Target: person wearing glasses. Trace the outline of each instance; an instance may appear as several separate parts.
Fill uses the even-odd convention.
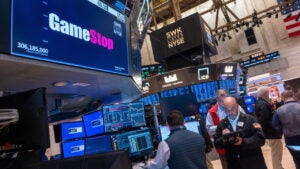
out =
[[[224,110],[226,114],[225,118],[219,122],[216,131],[214,143],[215,147],[219,149],[225,148],[225,152],[227,163],[229,169],[267,169],[262,152],[261,147],[265,142],[265,138],[262,129],[260,125],[254,117],[248,114],[240,113],[239,106],[236,101],[235,97],[226,97],[223,101],[224,106]]]

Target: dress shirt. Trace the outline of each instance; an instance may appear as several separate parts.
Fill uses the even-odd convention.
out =
[[[167,167],[168,165],[168,161],[170,157],[170,150],[168,145],[165,141],[161,141],[158,146],[157,153],[154,159],[147,161],[145,168],[150,169],[163,169]]]

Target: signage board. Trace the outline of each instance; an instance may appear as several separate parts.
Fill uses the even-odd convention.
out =
[[[46,0],[42,1],[30,0],[26,1],[18,0],[12,0],[11,19],[11,54],[24,57],[56,63],[102,71],[125,75],[129,75],[128,47],[127,42],[128,39],[126,25],[126,16],[101,1],[95,0],[78,0],[50,1]]]

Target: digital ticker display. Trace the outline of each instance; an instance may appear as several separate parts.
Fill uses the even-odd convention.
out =
[[[127,45],[126,16],[103,2],[96,0],[75,0],[53,1],[45,0],[41,1],[31,0],[26,1],[18,0],[12,0],[11,33],[11,54],[15,55],[62,64],[102,71],[125,75],[129,75],[129,66]]]

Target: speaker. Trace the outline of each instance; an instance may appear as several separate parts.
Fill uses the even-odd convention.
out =
[[[247,28],[249,29],[245,30],[245,34],[247,39],[248,45],[251,45],[257,43],[256,37],[254,32],[253,28]]]

